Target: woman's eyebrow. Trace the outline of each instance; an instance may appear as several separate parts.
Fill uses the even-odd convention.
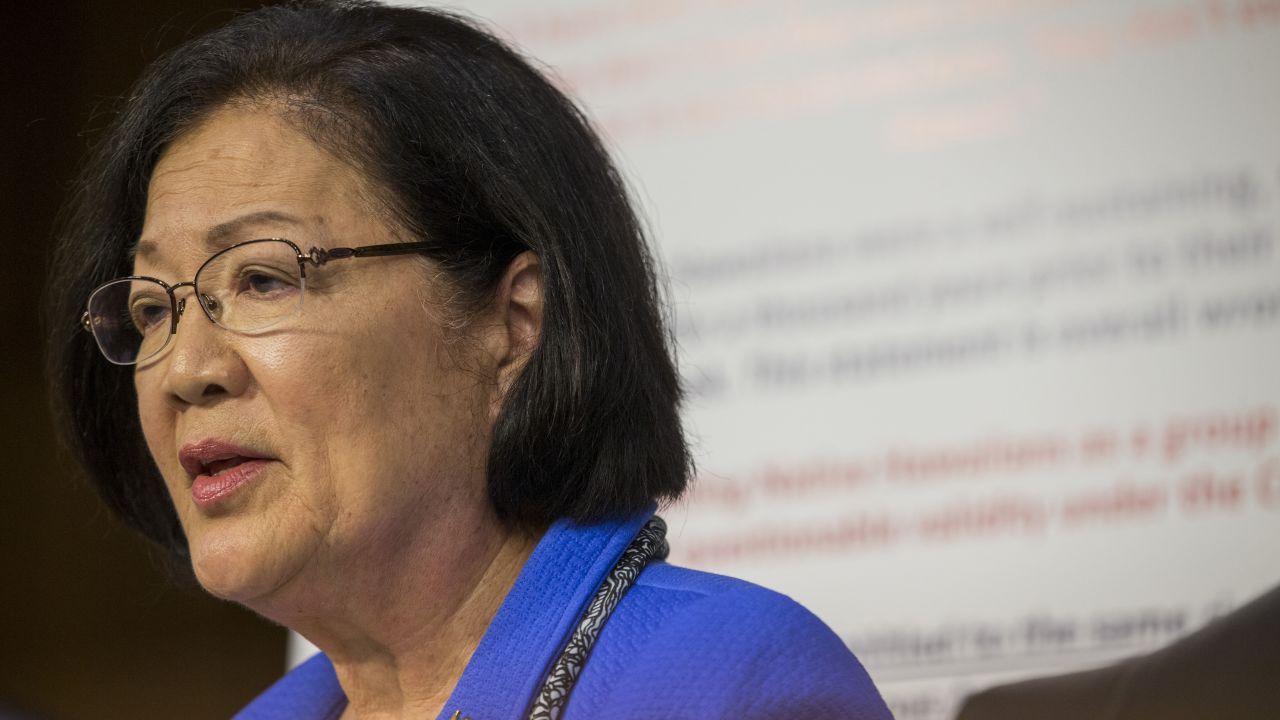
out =
[[[205,239],[205,246],[212,252],[231,244],[233,239],[237,236],[244,227],[264,223],[280,223],[292,225],[299,225],[303,222],[298,218],[290,214],[274,210],[264,210],[246,214],[214,226],[207,231]]]
[[[249,213],[215,225],[206,232],[203,245],[210,252],[215,252],[231,245],[238,234],[247,226],[265,223],[279,223],[293,225],[302,225],[302,220],[285,212],[274,210],[263,210]],[[131,257],[146,259],[155,254],[158,244],[155,240],[140,239],[131,250]]]

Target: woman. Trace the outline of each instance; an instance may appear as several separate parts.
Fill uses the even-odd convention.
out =
[[[129,523],[189,565],[204,588],[295,630],[324,650],[245,708],[243,718],[427,717],[454,718],[796,717],[881,718],[889,715],[865,672],[834,634],[795,602],[747,583],[666,566],[663,527],[653,506],[680,497],[691,466],[677,415],[679,389],[643,237],[620,180],[587,123],[566,99],[513,52],[476,27],[447,14],[358,3],[313,3],[262,9],[183,46],[148,69],[87,167],[58,249],[52,359],[69,437],[109,505]]]

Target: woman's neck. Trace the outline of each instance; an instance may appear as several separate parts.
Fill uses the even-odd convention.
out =
[[[345,577],[329,577],[320,587],[341,589],[342,598],[332,598],[302,614],[278,619],[327,653],[349,702],[342,718],[434,718],[439,714],[489,625],[540,538],[494,524],[460,528],[448,534],[450,542],[425,544],[435,551],[407,552],[387,563],[366,562],[348,570]]]

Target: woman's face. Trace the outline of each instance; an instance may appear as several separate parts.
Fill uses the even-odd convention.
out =
[[[430,538],[469,533],[492,521],[483,480],[494,382],[485,354],[445,332],[428,299],[445,295],[419,258],[395,256],[336,260],[321,268],[310,268],[301,315],[282,326],[245,336],[211,324],[184,288],[177,292],[189,302],[169,348],[136,368],[135,383],[143,432],[185,529],[197,578],[214,594],[256,607],[288,587],[341,587],[354,568],[384,566],[430,545]],[[192,279],[199,266],[219,247],[255,238],[286,237],[301,247],[345,247],[407,241],[373,211],[372,194],[361,174],[329,155],[266,108],[225,108],[172,144],[154,168],[134,271],[173,283]]]

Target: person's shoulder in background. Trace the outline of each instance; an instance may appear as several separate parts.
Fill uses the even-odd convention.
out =
[[[866,671],[837,635],[810,611],[784,595],[740,580],[659,563],[649,566],[623,598],[605,626],[566,709],[566,719],[583,718],[804,718],[808,720],[885,720],[892,717]]]
[[[1161,649],[1097,669],[1013,683],[976,693],[965,701],[957,720],[1275,720],[1280,714],[1280,592],[1279,585],[1258,598]]]

